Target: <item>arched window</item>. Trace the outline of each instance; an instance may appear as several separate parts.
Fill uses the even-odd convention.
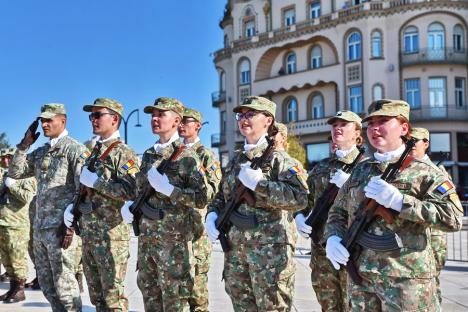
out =
[[[380,31],[373,31],[371,35],[371,56],[374,58],[380,58],[383,56],[382,47],[382,35]]]
[[[256,33],[255,24],[255,20],[248,20],[250,21],[246,21],[244,25],[244,33],[245,37],[251,37],[255,35]]]
[[[311,106],[312,104],[312,118],[315,119],[323,118],[324,116],[324,108],[323,97],[319,92],[312,97]]]
[[[225,91],[225,72],[223,71],[221,71],[219,77],[219,91]]]
[[[239,69],[239,74],[240,72],[239,79],[239,84],[243,85],[244,84],[249,84],[251,81],[250,66],[250,62],[248,59],[244,59],[240,62]]]
[[[453,31],[453,47],[455,52],[463,52],[464,48],[464,31],[462,26],[460,25],[455,25]]]
[[[294,122],[298,120],[298,104],[296,99],[292,97],[291,97],[287,99],[286,104],[286,122]]]
[[[347,41],[348,61],[358,60],[361,59],[361,35],[357,32],[353,32],[348,36]]]
[[[318,46],[314,46],[311,51],[311,68],[320,68],[322,65],[322,52],[321,47],[317,45]]]
[[[378,84],[377,84],[373,86],[372,93],[373,101],[380,100],[384,98],[383,93],[383,89],[382,85]]]
[[[442,24],[436,22],[429,25],[428,30],[428,50],[427,55],[428,59],[435,60],[442,60],[445,58],[444,43],[444,29]]]
[[[404,34],[404,52],[407,53],[415,53],[419,51],[419,37],[418,30],[415,26],[410,26],[405,29]]]
[[[227,35],[225,35],[224,38],[224,47],[227,48],[229,47],[229,40]]]
[[[293,51],[286,56],[286,73],[289,74],[295,73],[297,71],[296,62],[296,55]]]

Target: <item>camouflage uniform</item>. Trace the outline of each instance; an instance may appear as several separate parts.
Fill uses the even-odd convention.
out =
[[[81,311],[81,301],[78,284],[75,278],[74,270],[75,266],[74,262],[77,244],[75,238],[68,249],[62,250],[61,226],[63,222],[63,213],[68,204],[73,201],[73,197],[79,186],[79,177],[83,161],[81,155],[85,152],[85,147],[67,135],[66,129],[56,144],[52,147],[49,142],[28,154],[26,150],[17,149],[10,167],[10,177],[17,179],[34,176],[36,177],[38,187],[36,199],[36,214],[33,225],[34,229],[34,252],[37,272],[42,291],[51,305],[53,311]],[[49,104],[42,107],[42,113],[66,113],[62,104]]]
[[[157,192],[151,196],[148,202],[151,206],[164,212],[164,217],[160,220],[152,220],[145,216],[142,217],[139,225],[141,233],[139,237],[138,270],[137,283],[143,295],[145,311],[189,311],[189,300],[194,282],[194,269],[192,245],[193,236],[191,214],[192,208],[203,209],[207,202],[206,179],[198,157],[193,149],[185,148],[175,161],[170,164],[165,173],[174,188],[169,197]],[[153,146],[145,151],[142,160],[141,171],[137,176],[137,182],[139,193],[148,186],[147,173],[151,167],[158,167],[161,161],[170,157],[175,148],[179,149],[183,144],[177,140],[157,152]],[[184,107],[179,101],[168,98],[158,98],[155,104],[159,110],[172,110],[182,116]],[[151,113],[156,106],[145,107],[145,112]]]
[[[242,203],[238,209],[239,213],[248,216],[256,216],[258,224],[255,228],[243,230],[233,225],[228,234],[230,250],[225,255],[223,276],[226,291],[230,297],[235,311],[290,311],[294,289],[295,265],[293,258],[295,243],[297,239],[297,235],[291,212],[303,209],[307,206],[307,194],[306,173],[300,164],[285,152],[275,150],[261,168],[265,179],[258,182],[255,192],[256,203],[254,207],[250,206],[246,203]],[[261,155],[267,147],[266,141],[248,151],[238,152],[226,167],[219,190],[209,208],[209,212],[214,211],[219,215],[231,195],[236,192],[234,188],[239,174],[241,165]],[[235,112],[241,107],[270,112],[274,117],[275,104],[267,99],[259,97],[248,97],[241,106],[236,107]]]
[[[434,310],[439,309],[439,303],[435,297],[435,285],[432,278],[435,272],[434,258],[430,244],[430,227],[451,231],[460,230],[462,208],[454,188],[441,188],[448,181],[443,174],[423,161],[413,160],[408,167],[398,174],[391,183],[403,194],[403,205],[400,213],[394,215],[393,224],[388,224],[381,218],[375,218],[367,227],[366,232],[376,235],[396,234],[401,238],[402,249],[386,252],[363,248],[358,259],[352,259],[363,280],[362,286],[352,283],[349,293],[352,311],[378,311],[382,310],[397,311]],[[364,190],[371,177],[381,175],[389,164],[396,161],[398,157],[382,163],[372,157],[357,165],[350,177],[341,189],[330,211],[325,231],[325,239],[335,235],[343,238],[355,212],[367,201]],[[371,116],[396,116],[401,115],[408,119],[409,105],[401,101],[380,100],[372,104],[369,109]]]

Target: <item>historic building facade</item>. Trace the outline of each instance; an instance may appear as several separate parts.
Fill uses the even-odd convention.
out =
[[[382,98],[405,99],[411,106],[411,121],[414,127],[426,127],[431,131],[432,157],[437,160],[446,157],[445,164],[457,184],[468,186],[468,101],[467,90],[468,68],[468,0],[399,0],[377,1],[343,0],[320,1],[316,0],[229,0],[220,26],[224,31],[224,47],[214,53],[214,62],[219,75],[219,90],[212,94],[212,105],[218,108],[221,120],[219,133],[212,136],[212,146],[219,148],[220,158],[224,166],[235,149],[243,143],[232,110],[246,95],[260,95],[268,97],[277,103],[277,119],[288,124],[289,129],[297,135],[306,148],[308,161],[313,162],[329,155],[329,127],[325,121],[339,110],[349,109],[362,114],[373,100]]]

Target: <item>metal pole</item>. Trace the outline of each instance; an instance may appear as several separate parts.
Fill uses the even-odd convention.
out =
[[[122,120],[124,123],[124,134],[125,144],[128,144],[127,136],[128,134],[127,129],[127,125],[128,121],[131,116],[132,115],[136,112],[138,113],[138,117],[136,127],[141,127],[140,123],[139,122],[139,109],[134,109],[134,110],[130,112],[126,119],[124,118],[122,118]]]

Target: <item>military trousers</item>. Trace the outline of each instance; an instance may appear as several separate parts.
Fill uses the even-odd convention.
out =
[[[128,260],[129,256],[129,240],[115,240],[83,237],[83,251],[82,258],[84,272],[88,286],[89,293],[91,302],[95,305],[97,312],[118,311],[128,311],[128,300],[125,296],[124,291],[124,286]]]
[[[231,250],[225,254],[223,277],[225,282],[225,288],[227,293],[230,297],[233,305],[234,311],[238,312],[243,311],[290,311],[294,292],[295,264],[293,258],[293,246],[286,244],[238,245],[230,243]]]
[[[330,261],[326,256],[326,252],[323,247],[312,242],[310,266],[311,270],[311,277],[312,285],[318,301],[321,305],[322,311],[347,311],[349,308],[347,293],[347,274],[346,270],[336,270],[332,265]]]
[[[194,285],[191,296],[189,301],[190,305],[190,311],[195,312],[208,312],[208,274],[210,263],[212,245],[204,229],[201,236],[193,240],[192,244],[195,266]]]
[[[436,293],[436,289],[434,279],[428,278],[408,278],[384,276],[365,272],[365,274],[361,273],[363,280],[362,285],[358,285],[351,282],[350,285],[349,295],[351,306],[351,311],[440,311],[440,305]]]
[[[3,265],[10,278],[14,280],[22,280],[27,278],[28,272],[28,264],[27,255],[29,236],[29,226],[21,227],[12,227],[0,226],[0,256]]]
[[[180,235],[175,234],[166,238],[154,237],[143,235],[139,235],[138,256],[138,266],[137,284],[143,296],[144,306],[146,312],[184,312],[189,311],[189,300],[194,284],[194,268],[193,261],[192,244],[191,240],[180,239]]]
[[[431,235],[431,245],[435,259],[436,269],[435,281],[437,289],[437,295],[440,303],[442,301],[442,295],[440,285],[440,279],[439,279],[441,271],[445,266],[447,251],[447,244],[446,237],[445,233],[438,235]]]
[[[47,229],[34,229],[34,249],[36,270],[41,289],[44,295],[51,305],[52,311],[56,312],[69,311],[81,311],[82,307],[79,288],[78,284],[75,278],[75,259],[77,250],[77,239],[74,238],[69,248],[65,250],[61,248],[62,238],[57,235],[59,228],[49,228]]]

